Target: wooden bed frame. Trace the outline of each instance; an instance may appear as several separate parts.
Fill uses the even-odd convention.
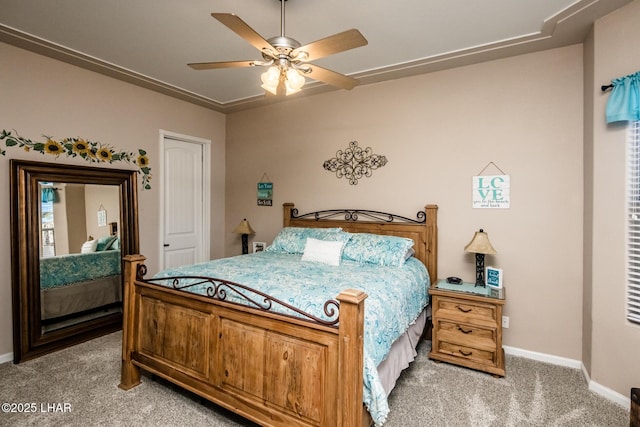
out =
[[[127,390],[140,384],[141,368],[257,423],[267,426],[297,426],[358,427],[370,424],[371,419],[363,404],[363,349],[365,292],[347,288],[336,297],[339,307],[337,326],[249,307],[148,283],[143,280],[145,256],[140,255],[124,256],[124,310],[121,388]],[[437,279],[437,205],[427,205],[424,212],[419,212],[416,220],[378,212],[359,210],[331,210],[299,215],[292,202],[284,205],[284,227],[341,227],[348,232],[364,232],[408,237],[414,240],[415,256],[427,266],[432,283]]]

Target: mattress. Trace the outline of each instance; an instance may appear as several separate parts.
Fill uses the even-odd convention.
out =
[[[45,289],[68,285],[69,284],[90,281],[98,278],[119,275],[121,271],[121,250],[107,250],[103,251],[77,254],[72,254],[40,259],[40,288]]]

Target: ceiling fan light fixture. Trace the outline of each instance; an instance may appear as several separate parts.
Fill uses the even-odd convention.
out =
[[[276,66],[271,66],[268,70],[261,75],[261,79],[263,83],[261,87],[275,95],[277,94],[277,89],[280,79],[280,69]]]
[[[305,83],[305,79],[303,75],[301,75],[299,71],[293,68],[289,68],[286,72],[286,79],[285,83],[286,91],[286,96],[300,91]]]
[[[291,57],[293,61],[297,61],[301,62],[302,61],[306,61],[309,57],[309,56],[308,52],[304,51],[299,51],[297,52],[293,52],[292,56]]]

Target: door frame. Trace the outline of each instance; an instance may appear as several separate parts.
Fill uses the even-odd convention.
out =
[[[164,247],[165,217],[164,213],[165,209],[165,186],[164,182],[165,172],[165,147],[164,143],[166,138],[193,144],[199,144],[202,148],[202,232],[204,237],[201,241],[201,251],[203,258],[202,262],[210,259],[210,245],[211,223],[210,211],[211,201],[211,140],[159,129],[159,151],[160,155],[159,164],[159,207],[159,246],[158,250],[159,258],[159,269],[164,270]]]

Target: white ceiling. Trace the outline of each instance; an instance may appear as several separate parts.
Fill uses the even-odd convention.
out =
[[[211,12],[227,12],[236,14],[266,39],[280,34],[280,0],[0,0],[0,41],[18,46],[190,101],[224,113],[283,100],[265,96],[260,86],[260,75],[265,69],[255,67],[196,71],[186,65],[192,62],[225,61],[262,59],[259,51],[211,16]],[[632,0],[407,0],[394,2],[378,0],[287,0],[285,34],[304,44],[356,27],[368,41],[368,45],[314,61],[318,65],[359,79],[362,85],[498,58],[582,42],[595,20],[626,4]],[[335,89],[330,86],[308,79],[301,96]]]

